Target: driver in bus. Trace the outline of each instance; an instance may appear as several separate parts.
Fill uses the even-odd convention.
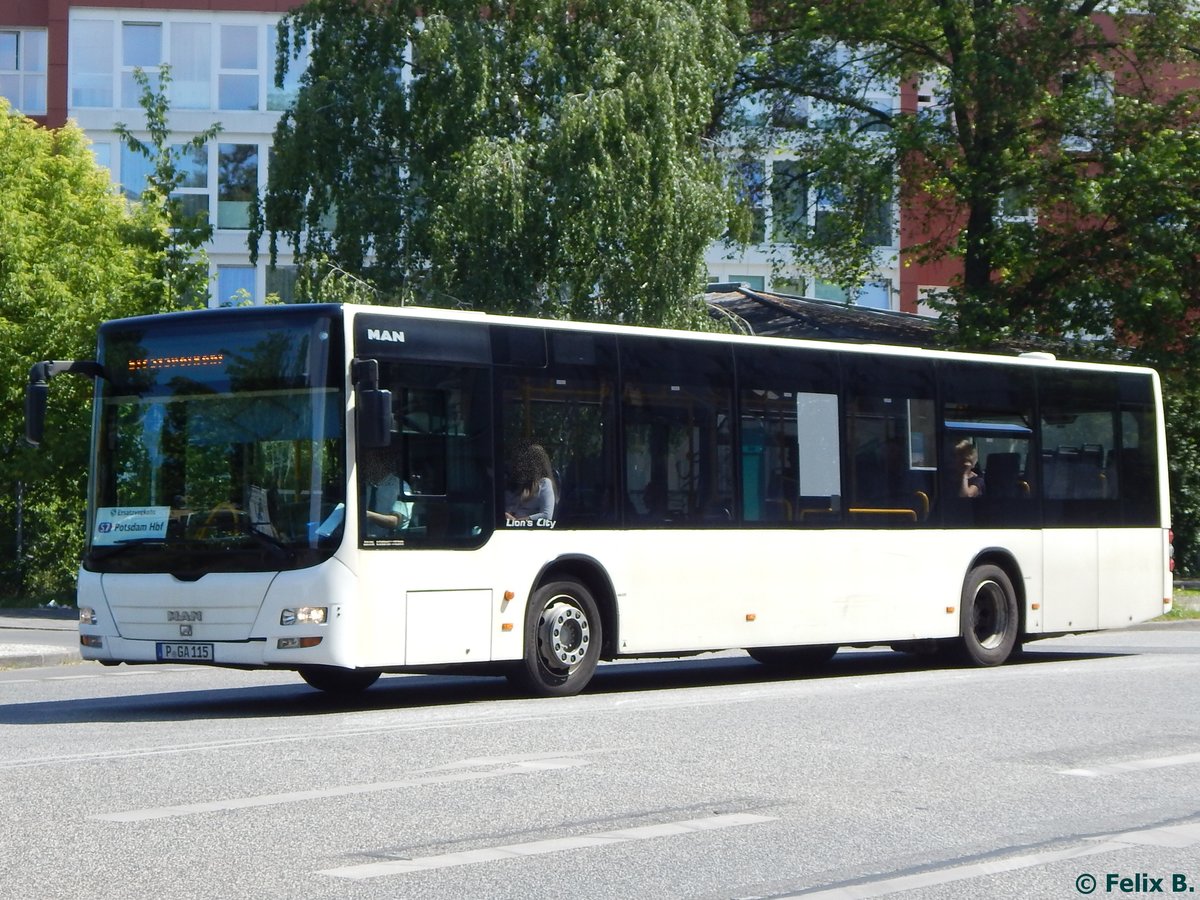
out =
[[[412,502],[404,500],[405,495],[411,494],[411,487],[395,473],[391,454],[381,447],[367,450],[362,461],[362,478],[365,488],[365,536],[371,538],[385,538],[409,526],[412,514]]]

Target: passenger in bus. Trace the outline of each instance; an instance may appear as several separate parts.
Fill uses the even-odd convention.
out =
[[[513,458],[510,471],[512,487],[506,495],[506,517],[508,521],[552,522],[558,498],[552,463],[545,449],[540,444],[529,444],[522,448]]]
[[[373,448],[366,451],[362,461],[362,480],[365,486],[365,519],[364,536],[371,538],[385,538],[409,526],[412,514],[412,503],[403,498],[412,492],[410,486],[396,474],[391,454],[385,448]]]
[[[984,483],[984,477],[976,469],[978,461],[978,450],[970,440],[965,439],[958,442],[955,446],[955,455],[957,466],[958,490],[958,496],[965,498],[977,498],[983,496],[985,488]]]

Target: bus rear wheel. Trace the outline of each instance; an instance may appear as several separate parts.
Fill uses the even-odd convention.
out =
[[[1016,597],[1010,578],[1004,570],[994,565],[981,565],[972,570],[965,581],[961,597],[959,655],[966,664],[977,666],[994,666],[1004,663],[1012,653],[1018,641],[1020,620]]]
[[[510,679],[519,687],[536,696],[569,696],[579,693],[590,680],[597,666],[602,643],[602,626],[597,605],[587,588],[575,581],[567,580],[547,584],[534,591],[526,611],[524,637],[525,650],[523,660],[510,674]]]
[[[314,667],[303,667],[298,671],[302,679],[312,687],[327,693],[346,695],[361,693],[374,684],[380,676],[380,671],[365,669],[352,669],[333,667]]]

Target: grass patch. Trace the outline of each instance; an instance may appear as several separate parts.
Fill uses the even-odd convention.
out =
[[[1192,620],[1200,619],[1200,592],[1177,592],[1175,594],[1175,604],[1171,611],[1159,617],[1153,621],[1169,621]],[[1182,600],[1189,601],[1191,606],[1180,605]]]

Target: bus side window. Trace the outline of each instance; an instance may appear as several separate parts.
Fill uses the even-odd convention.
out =
[[[944,451],[952,461],[955,446],[965,442],[975,449],[978,459],[976,469],[983,491],[977,498],[960,497],[961,470],[943,466],[943,514],[946,525],[1030,526],[1038,524],[1040,513],[1038,498],[1038,460],[1034,452],[1034,415],[1035,381],[1032,371],[983,362],[944,362],[939,368],[943,399],[942,422]]]
[[[492,444],[489,370],[469,366],[385,362],[381,367],[381,386],[393,394],[393,418],[390,449],[391,466],[400,485],[394,507],[404,514],[404,526],[380,532],[379,522],[369,522],[366,515],[370,487],[365,454],[360,451],[359,465],[360,495],[364,509],[361,524],[365,546],[384,547],[474,546],[483,542],[492,523],[490,477]]]
[[[1047,525],[1100,525],[1119,524],[1122,519],[1120,478],[1108,464],[1120,456],[1121,434],[1116,376],[1059,371],[1043,375],[1041,412],[1042,466]]]
[[[763,347],[752,352],[737,348],[741,442],[740,449],[742,512],[743,521],[770,527],[826,527],[840,523],[842,486],[839,399],[840,376],[837,356],[829,352],[807,348]]]
[[[537,443],[549,455],[556,498],[553,528],[611,527],[617,516],[615,425],[616,421],[615,392],[616,354],[615,339],[606,336],[546,329],[542,355],[530,352],[497,354],[498,375],[499,465],[507,468],[516,449]],[[493,347],[524,347],[534,343],[527,332],[543,333],[542,329],[493,328]],[[507,484],[509,471],[498,472],[502,497],[521,488]],[[503,522],[505,509],[496,510]]]
[[[925,360],[848,355],[844,358],[845,390],[845,422],[848,462],[845,512],[850,525],[875,528],[903,528],[929,525],[938,493],[933,366]]]
[[[735,485],[732,446],[732,353],[727,346],[697,342],[687,346],[669,339],[629,335],[619,341],[623,380],[621,395],[625,445],[622,449],[625,464],[627,516],[632,523],[661,527],[728,526],[734,518]]]

